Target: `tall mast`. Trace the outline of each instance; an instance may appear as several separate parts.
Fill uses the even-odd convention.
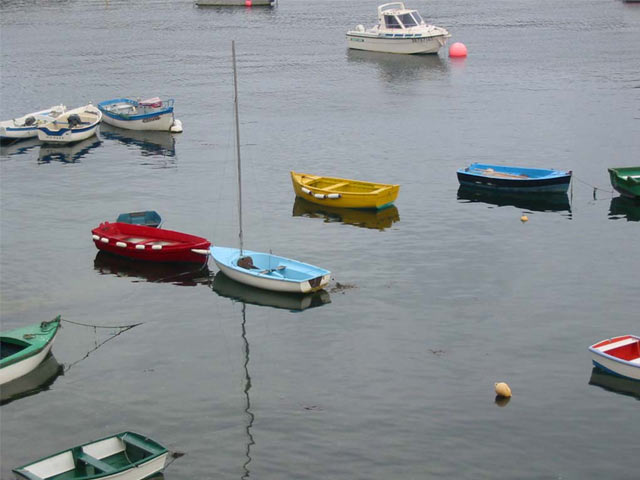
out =
[[[238,197],[239,219],[239,232],[240,254],[241,258],[243,255],[243,241],[242,218],[242,193],[241,168],[240,145],[239,125],[238,104],[237,74],[236,67],[235,42],[232,39],[232,54],[233,62],[234,84],[234,98],[235,120],[236,142],[237,158],[238,180]]]

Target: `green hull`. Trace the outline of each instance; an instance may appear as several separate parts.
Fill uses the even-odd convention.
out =
[[[0,350],[0,369],[2,369],[36,355],[44,349],[54,338],[60,325],[60,315],[53,320],[16,329],[6,332],[0,334],[1,349]]]
[[[612,187],[622,195],[633,198],[640,199],[640,166],[633,167],[608,168]]]

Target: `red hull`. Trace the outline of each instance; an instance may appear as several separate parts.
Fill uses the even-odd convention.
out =
[[[210,242],[204,238],[192,235],[174,231],[132,224],[103,222],[92,231],[93,239],[96,246],[99,250],[137,260],[161,262],[205,263],[208,257]]]

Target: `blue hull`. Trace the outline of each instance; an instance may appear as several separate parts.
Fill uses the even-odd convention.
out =
[[[457,176],[460,184],[467,187],[480,188],[506,192],[559,193],[566,193],[571,180],[572,172],[549,169],[543,169],[472,163],[469,167],[457,170]]]

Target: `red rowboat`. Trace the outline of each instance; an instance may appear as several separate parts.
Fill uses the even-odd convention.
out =
[[[610,373],[635,380],[640,380],[640,337],[632,335],[625,335],[601,341],[589,347],[592,357],[592,361],[595,366]]]
[[[92,237],[97,249],[136,260],[166,262],[206,263],[208,259],[210,242],[204,238],[175,231],[132,224],[103,222],[99,226],[92,230]]]

